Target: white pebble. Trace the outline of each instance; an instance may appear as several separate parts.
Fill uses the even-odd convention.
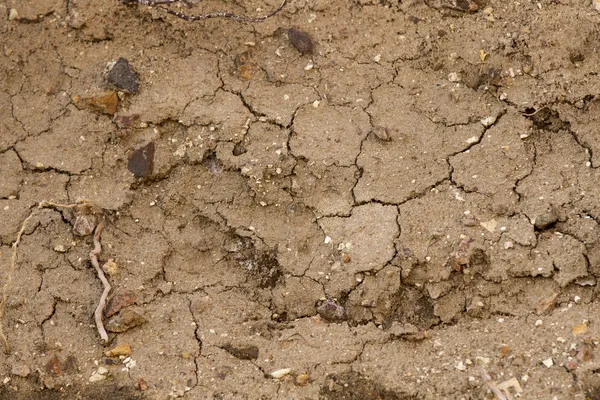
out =
[[[291,373],[293,369],[289,368],[283,368],[285,369],[281,369],[271,372],[270,375],[271,377],[277,379],[281,378]]]
[[[549,368],[553,366],[553,359],[551,358],[549,358],[542,361],[542,363],[548,368]]]

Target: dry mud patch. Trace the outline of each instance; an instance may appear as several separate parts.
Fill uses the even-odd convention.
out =
[[[2,322],[11,350],[0,355],[0,399],[159,399],[177,397],[196,399],[493,399],[491,388],[510,386],[508,393],[530,399],[600,399],[597,280],[600,276],[600,132],[598,29],[600,15],[589,1],[490,2],[412,1],[292,1],[281,13],[259,25],[218,19],[189,23],[155,8],[111,2],[0,0],[0,70],[0,284],[10,281]],[[74,234],[83,227],[74,210],[57,206],[35,207],[44,200],[68,205],[85,199],[98,207],[92,222],[105,218],[100,264],[106,264],[112,289],[104,320],[111,331],[108,344],[101,341],[92,317],[103,288],[90,263],[91,236]],[[128,60],[139,80],[139,93],[113,92],[106,79],[106,66],[122,57]],[[243,4],[205,0],[185,10],[199,13],[229,7],[238,14],[261,14],[277,5],[252,0]],[[309,34],[315,47],[296,49],[288,35],[291,26]],[[14,273],[10,273],[12,246],[25,219],[32,214],[19,243]],[[132,169],[132,158],[147,164]]]

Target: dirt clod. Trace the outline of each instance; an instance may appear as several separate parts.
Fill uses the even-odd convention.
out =
[[[302,54],[311,54],[314,52],[315,46],[314,42],[310,35],[306,32],[298,29],[294,27],[290,27],[287,32],[289,39],[294,48]]]

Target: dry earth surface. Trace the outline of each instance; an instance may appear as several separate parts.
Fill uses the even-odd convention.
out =
[[[190,23],[156,8],[112,1],[72,0],[1,0],[0,7],[0,283],[5,284],[10,276],[11,248],[26,217],[31,214],[19,246],[2,322],[11,349],[0,357],[0,399],[8,399],[350,399],[500,399],[490,388],[511,386],[503,396],[550,400],[600,398],[600,301],[596,284],[600,274],[600,76],[600,14],[590,0],[457,1],[339,0],[295,0],[264,24],[215,19]],[[110,331],[108,344],[101,341],[92,317],[103,288],[90,262],[93,225],[105,220],[100,257],[113,287],[104,320]],[[276,1],[206,1],[171,6],[193,14],[224,9],[247,15],[263,15],[278,5]],[[122,57],[137,75],[140,87],[111,92],[109,68]],[[43,201],[70,205],[85,198],[97,208],[35,207]]]

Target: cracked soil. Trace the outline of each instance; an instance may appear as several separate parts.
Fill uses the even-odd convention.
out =
[[[114,290],[104,321],[112,328],[109,343],[101,342],[92,317],[103,288],[90,264],[91,236],[76,236],[72,211],[52,207],[37,210],[24,231],[2,321],[12,351],[0,355],[0,399],[8,399],[358,399],[494,399],[490,386],[516,382],[524,399],[600,399],[600,299],[597,288],[600,271],[600,53],[600,15],[589,0],[498,1],[296,0],[263,24],[217,19],[189,23],[154,7],[87,0],[0,0],[0,284],[8,280],[12,245],[24,220],[43,200],[66,204],[86,199],[101,209],[107,223],[102,234],[101,265],[113,258],[110,280]],[[106,67],[123,56],[139,76],[139,93],[119,93],[115,116],[80,106],[74,96],[96,96],[107,89]],[[180,7],[191,14],[226,9],[245,15],[262,15],[278,2],[207,0]],[[151,173],[136,178],[127,167],[134,151],[153,142]],[[120,344],[129,344],[132,353],[110,358],[104,352]],[[308,32],[313,46],[299,47],[289,37]],[[465,2],[478,9],[460,10]],[[514,385],[505,395],[516,396]]]

